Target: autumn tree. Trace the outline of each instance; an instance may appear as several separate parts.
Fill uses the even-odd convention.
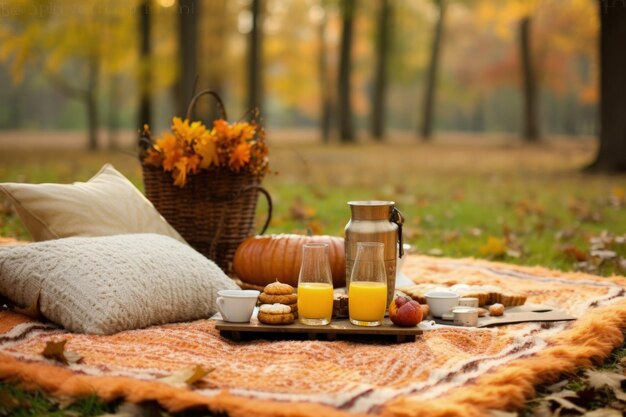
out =
[[[538,142],[540,138],[539,128],[538,95],[538,86],[536,72],[534,65],[531,43],[531,25],[532,21],[531,16],[527,15],[521,18],[519,24],[519,43],[521,70],[523,83],[522,87],[523,91],[523,101],[522,138],[527,142]]]
[[[150,0],[143,0],[139,8],[138,16],[139,20],[138,24],[140,44],[140,63],[139,81],[138,85],[139,93],[138,129],[145,124],[151,125],[152,121],[152,97],[150,92],[152,75],[151,62],[151,35]]]
[[[391,25],[392,7],[389,0],[380,0],[378,15],[378,31],[376,41],[376,70],[374,80],[374,87],[372,103],[371,131],[372,137],[379,141],[383,139],[385,127],[386,105],[387,73],[388,58],[390,53],[391,39]]]
[[[440,53],[442,45],[446,7],[446,0],[435,0],[438,14],[433,37],[431,49],[431,55],[428,67],[422,104],[420,135],[423,140],[427,141],[431,139],[433,128],[434,114],[435,96]]]
[[[178,10],[179,32],[179,45],[178,49],[179,53],[180,70],[178,82],[176,87],[177,109],[177,114],[184,117],[186,113],[188,104],[194,92],[195,83],[198,72],[197,56],[198,46],[198,24],[201,2],[197,0],[179,0]]]
[[[626,55],[624,51],[626,47],[626,5],[618,2],[611,2],[604,0],[598,1],[600,12],[600,100],[600,144],[596,158],[589,168],[594,171],[617,172],[626,172],[626,166],[626,110],[626,80],[624,76],[626,72]]]
[[[346,143],[354,142],[355,138],[351,100],[351,59],[354,18],[356,5],[356,0],[343,0],[341,5],[342,23],[338,86],[338,122],[340,141]]]
[[[263,4],[262,0],[252,0],[250,8],[252,19],[252,23],[248,41],[248,109],[257,108],[262,109],[262,68],[263,64],[262,57],[262,45],[263,29],[262,25],[263,17]]]
[[[112,0],[105,5],[94,2],[86,3],[80,0],[50,1],[37,3],[34,7],[29,0],[12,0],[4,3],[13,11],[9,21],[0,26],[0,61],[10,61],[13,79],[20,82],[28,64],[35,66],[43,77],[64,94],[79,101],[84,105],[88,129],[88,149],[95,150],[98,146],[98,130],[100,126],[100,110],[98,101],[103,73],[113,73],[122,71],[123,65],[133,50],[127,47],[133,44],[133,16],[128,11],[129,3],[122,0]]]
[[[331,118],[333,105],[331,89],[331,81],[328,72],[329,71],[328,64],[326,38],[328,23],[328,14],[323,8],[324,2],[322,5],[318,5],[319,9],[313,9],[318,11],[317,17],[318,31],[318,71],[320,99],[320,129],[323,142],[329,142],[332,122]]]
[[[203,2],[199,35],[199,85],[211,89],[223,97],[226,90],[226,74],[231,69],[226,58],[227,46],[227,38],[230,21],[230,17],[228,13],[228,0],[213,0],[209,2]],[[208,100],[201,100],[197,106],[199,114],[206,115],[209,123],[221,116],[216,104]]]

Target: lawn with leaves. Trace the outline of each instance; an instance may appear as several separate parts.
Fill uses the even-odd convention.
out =
[[[435,256],[478,257],[526,265],[540,265],[563,270],[581,270],[600,275],[626,275],[626,176],[586,175],[580,169],[593,158],[595,144],[588,140],[557,140],[534,146],[525,146],[509,138],[493,138],[446,136],[437,138],[434,144],[422,144],[403,137],[392,138],[392,145],[362,144],[352,146],[324,145],[304,141],[292,144],[287,137],[270,144],[273,172],[262,182],[274,198],[274,215],[269,232],[321,233],[341,235],[350,215],[346,202],[350,200],[377,199],[393,199],[405,216],[405,240],[412,245],[414,251]],[[0,181],[51,182],[84,181],[97,172],[103,163],[110,162],[141,188],[141,170],[132,153],[108,153],[92,154],[75,150],[41,151],[0,149]],[[530,402],[523,415],[549,415],[553,412],[583,414],[565,402],[589,409],[609,406],[621,410],[624,403],[614,390],[617,378],[609,379],[609,388],[600,388],[598,378],[589,379],[589,370],[567,377],[562,386],[538,388],[547,400],[539,396]],[[0,234],[29,239],[8,201],[0,199]],[[611,373],[623,375],[623,347],[604,366],[612,365]],[[266,205],[261,202],[259,206],[259,225]]]

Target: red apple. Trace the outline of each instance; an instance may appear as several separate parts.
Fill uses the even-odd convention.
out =
[[[422,321],[423,315],[422,309],[419,303],[409,297],[403,296],[396,296],[394,300],[390,303],[389,310],[389,317],[394,324],[404,327],[411,327],[416,325]]]

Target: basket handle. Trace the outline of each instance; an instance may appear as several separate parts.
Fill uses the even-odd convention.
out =
[[[260,235],[264,234],[270,223],[272,217],[273,207],[272,199],[268,191],[264,187],[257,185],[247,185],[249,186],[242,187],[239,191],[235,197],[235,199],[239,198],[242,195],[247,191],[255,189],[260,192],[264,195],[268,203],[268,214],[264,224],[260,233]]]
[[[216,99],[221,116],[222,119],[227,120],[226,110],[224,104],[222,100],[216,92],[209,89],[206,89],[199,92],[193,96],[188,106],[187,111],[186,118],[191,121],[192,114],[196,103],[199,98],[204,95],[211,95]]]

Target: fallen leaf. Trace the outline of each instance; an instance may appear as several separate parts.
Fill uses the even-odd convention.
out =
[[[589,259],[589,255],[585,252],[574,245],[568,245],[563,248],[562,251],[566,256],[575,260],[579,262],[587,261]]]
[[[585,417],[621,417],[623,416],[622,412],[614,409],[606,408],[601,408],[591,411],[588,412],[583,415]]]
[[[205,370],[201,365],[197,365],[194,367],[189,368],[173,373],[172,375],[158,379],[158,381],[165,383],[169,385],[179,387],[183,387],[187,385],[192,385],[200,380],[213,371],[215,369],[211,369]]]
[[[615,258],[617,255],[617,253],[613,251],[609,250],[592,250],[590,253],[591,256],[598,258],[602,260],[607,260]]]
[[[62,340],[58,341],[48,341],[42,353],[45,358],[58,361],[66,365],[78,363],[82,360],[82,356],[74,352],[69,351],[65,351],[65,345],[68,340]]]
[[[586,372],[586,378],[589,386],[597,390],[607,387],[611,389],[617,399],[626,403],[626,393],[622,390],[621,385],[624,380],[626,380],[626,376],[615,373],[603,371],[595,371],[591,370]]]
[[[565,379],[561,381],[552,385],[546,387],[547,390],[552,393],[560,391],[570,382],[569,379]]]
[[[480,246],[480,252],[483,256],[487,256],[496,257],[503,256],[507,251],[507,247],[504,239],[495,237],[493,236],[489,236],[485,245]]]
[[[569,398],[577,398],[576,392],[569,390],[564,390],[557,393],[552,394],[543,398],[546,401],[551,401],[557,404],[558,406],[557,410],[555,410],[555,415],[561,415],[557,412],[563,409],[576,411],[582,413],[587,411],[583,408],[566,399]]]
[[[8,390],[0,388],[0,415],[9,415],[11,412],[13,410],[20,406],[20,401],[11,394]]]

